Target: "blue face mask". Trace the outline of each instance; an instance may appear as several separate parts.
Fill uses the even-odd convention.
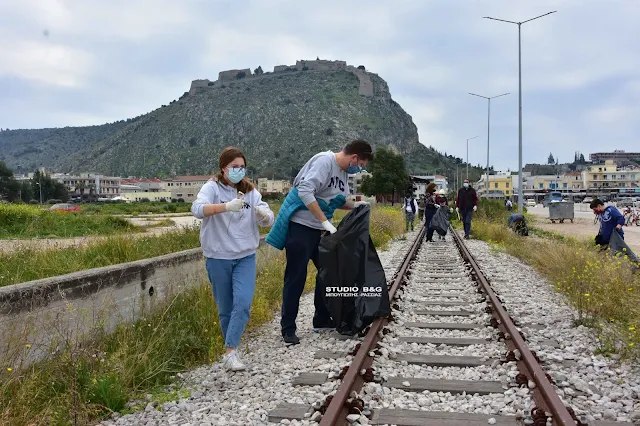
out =
[[[228,171],[228,178],[231,183],[236,184],[240,182],[245,176],[245,169],[243,168],[229,168]]]
[[[360,172],[361,171],[361,167],[356,163],[356,165],[349,165],[347,172],[349,174],[356,174]]]
[[[467,187],[468,189],[469,185],[468,183],[464,183],[463,185],[466,189]]]

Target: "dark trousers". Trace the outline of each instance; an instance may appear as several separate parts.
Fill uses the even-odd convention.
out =
[[[283,334],[296,332],[296,320],[299,308],[299,301],[304,289],[307,276],[307,269],[310,259],[318,269],[318,247],[323,231],[317,230],[290,221],[287,239],[285,244],[286,256],[286,267],[284,277],[283,297],[281,315],[281,328]],[[324,303],[323,289],[319,288],[316,281],[315,295],[314,299],[315,311],[313,322],[314,327],[332,327],[330,315]]]
[[[426,222],[427,230],[426,239],[427,241],[432,240],[434,232],[434,230],[431,226],[431,222],[436,213],[436,209],[435,207],[431,208],[427,207],[425,210]]]
[[[460,213],[463,224],[465,236],[469,236],[471,231],[471,225],[473,210],[471,209],[467,209],[463,210],[460,210]]]

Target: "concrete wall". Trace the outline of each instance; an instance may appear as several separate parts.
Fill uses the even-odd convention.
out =
[[[13,358],[10,354],[30,344],[31,348],[24,360],[28,363],[41,358],[67,342],[75,342],[91,336],[92,331],[101,330],[111,331],[122,322],[134,322],[153,310],[157,304],[189,287],[199,285],[207,281],[203,255],[200,248],[180,252],[134,262],[93,269],[4,287],[0,287],[0,359]],[[262,242],[257,254],[259,269],[266,259],[280,253]]]

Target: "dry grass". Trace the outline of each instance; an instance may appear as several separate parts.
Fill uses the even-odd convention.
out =
[[[533,267],[544,276],[554,285],[556,290],[564,294],[577,312],[576,324],[593,326],[601,343],[601,350],[606,353],[615,352],[632,359],[640,358],[640,336],[637,332],[640,328],[640,274],[634,273],[634,265],[624,256],[611,256],[609,252],[603,253],[588,243],[571,238],[558,236],[551,233],[541,233],[534,231],[535,237],[519,237],[505,226],[505,225],[485,220],[474,221],[475,236],[492,244],[494,248],[501,250],[522,260]]]

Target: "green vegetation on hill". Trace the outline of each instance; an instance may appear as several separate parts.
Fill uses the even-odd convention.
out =
[[[0,151],[9,165],[40,163],[46,167],[75,172],[92,171],[112,175],[128,176],[132,175],[165,177],[174,174],[206,174],[216,170],[218,154],[228,145],[238,146],[247,153],[249,176],[293,177],[308,158],[320,151],[338,149],[353,138],[363,138],[378,146],[389,147],[404,156],[409,173],[420,174],[438,172],[453,180],[456,163],[462,168],[462,160],[443,155],[419,143],[417,129],[411,118],[391,96],[386,82],[376,74],[368,73],[374,89],[374,97],[359,95],[359,79],[349,71],[290,71],[225,82],[214,87],[205,87],[193,95],[183,95],[180,99],[133,120],[100,126],[54,130],[0,132]],[[42,146],[42,152],[23,153],[23,146]],[[472,176],[480,173],[472,168]]]

